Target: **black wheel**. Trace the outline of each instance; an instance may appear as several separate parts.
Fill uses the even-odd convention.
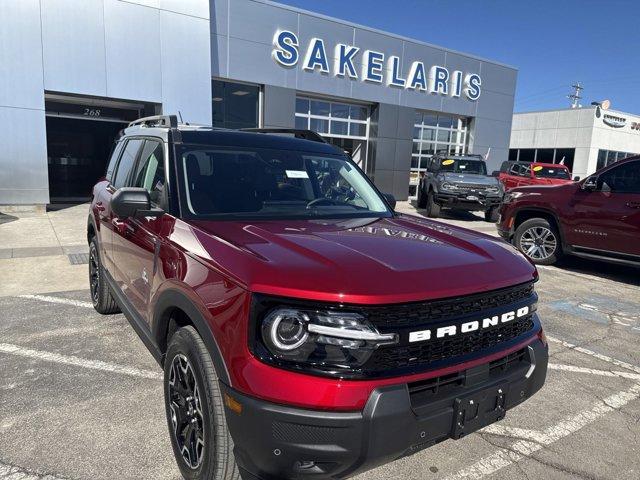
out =
[[[547,220],[543,218],[534,218],[526,221],[519,225],[515,232],[513,241],[517,248],[534,263],[544,265],[550,265],[556,262],[562,255],[562,248],[559,235],[555,227]]]
[[[238,480],[240,476],[233,452],[233,442],[227,427],[221,391],[212,361],[203,341],[194,328],[188,326],[179,329],[171,338],[165,361],[164,372],[164,392],[167,418],[173,450],[178,465],[184,478],[190,480]]]
[[[493,223],[497,223],[499,216],[499,207],[495,206],[494,206],[485,211],[484,218],[485,216],[485,221]]]
[[[427,200],[425,195],[424,195],[422,186],[420,183],[417,188],[417,204],[418,208],[422,209],[426,208],[427,204]]]
[[[89,250],[89,270],[90,292],[94,309],[101,314],[110,314],[119,313],[120,309],[114,299],[105,277],[104,268],[101,263],[98,251],[97,242],[94,236],[90,241]]]
[[[435,218],[439,217],[441,208],[435,201],[433,191],[429,191],[426,202],[427,214],[428,217]]]

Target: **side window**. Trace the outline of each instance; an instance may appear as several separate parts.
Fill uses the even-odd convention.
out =
[[[152,203],[157,206],[161,201],[165,183],[165,178],[163,148],[161,142],[152,140],[146,140],[133,179],[132,186],[144,188],[149,191]]]
[[[521,165],[515,164],[510,168],[509,173],[510,175],[519,176],[520,174],[520,166]]]
[[[125,186],[135,162],[138,151],[143,142],[141,139],[134,139],[128,141],[123,151],[115,173],[115,177],[112,182],[113,186],[117,189]]]
[[[622,193],[633,193],[640,194],[640,161],[633,161],[616,167],[602,174],[598,180],[600,190]]]
[[[107,169],[105,177],[110,183],[112,181],[117,162],[123,147],[124,141],[119,141],[121,142],[116,143],[113,150]]]

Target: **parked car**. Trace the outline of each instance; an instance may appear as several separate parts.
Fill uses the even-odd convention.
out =
[[[498,209],[504,191],[498,179],[488,175],[485,161],[481,155],[447,156],[434,155],[428,162],[426,171],[420,181],[417,191],[417,204],[419,208],[426,208],[428,216],[434,218],[438,217],[442,208],[471,211],[484,211],[486,221],[495,222],[498,216]]]
[[[640,157],[634,157],[615,163],[576,183],[552,186],[522,187],[513,189],[506,193],[500,212],[498,230],[501,236],[510,241],[533,262],[546,265],[555,263],[562,255],[566,254],[624,264],[640,265]]]
[[[567,167],[563,165],[534,162],[515,162],[509,161],[503,163],[499,172],[498,177],[503,186],[506,191],[516,187],[535,185],[558,185],[572,183],[571,173]]]
[[[285,131],[303,138],[179,125],[174,116],[145,118],[131,124],[117,143],[105,177],[95,185],[88,223],[91,298],[98,313],[123,312],[164,371],[164,393],[171,445],[184,478],[204,480],[254,479],[343,479],[451,438],[458,439],[504,417],[506,412],[540,390],[546,378],[548,347],[536,310],[536,268],[521,255],[493,237],[394,212],[392,197],[382,195],[349,157],[310,132]]]

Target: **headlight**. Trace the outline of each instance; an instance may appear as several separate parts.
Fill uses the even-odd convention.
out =
[[[398,335],[394,333],[381,333],[359,313],[324,310],[301,309],[288,307],[277,307],[266,311],[264,315],[255,319],[257,323],[254,351],[261,359],[273,363],[283,363],[293,368],[315,368],[334,373],[341,370],[350,371],[364,365],[369,359],[374,350],[379,346],[398,342]]]
[[[509,203],[513,201],[524,194],[523,192],[506,192],[504,196],[502,202],[505,203]]]

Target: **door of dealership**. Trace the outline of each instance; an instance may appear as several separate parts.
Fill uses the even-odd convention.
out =
[[[45,97],[49,190],[52,203],[61,203],[85,201],[90,197],[92,187],[98,179],[104,175],[109,154],[120,131],[132,120],[155,113],[156,107],[150,104],[71,96],[47,93]]]

